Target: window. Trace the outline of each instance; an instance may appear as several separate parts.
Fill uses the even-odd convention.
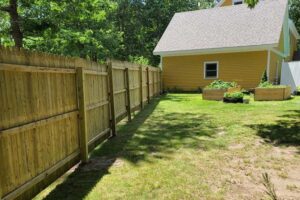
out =
[[[217,79],[218,77],[218,62],[205,62],[204,65],[204,78],[207,79]]]
[[[243,0],[231,0],[233,1],[233,5],[236,5],[243,4]]]

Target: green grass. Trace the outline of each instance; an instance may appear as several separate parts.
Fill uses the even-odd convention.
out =
[[[35,199],[68,199],[72,200],[81,199],[217,199],[259,199],[264,198],[263,187],[261,180],[261,174],[266,171],[276,181],[275,186],[280,187],[279,196],[281,192],[292,197],[299,197],[297,191],[288,189],[290,185],[300,188],[300,182],[289,182],[292,178],[300,180],[297,171],[291,175],[287,173],[300,168],[296,166],[300,161],[299,150],[300,140],[300,98],[279,102],[254,102],[252,98],[249,104],[225,104],[221,102],[209,101],[203,101],[200,94],[168,94],[160,99],[156,99],[141,112],[137,114],[131,123],[124,123],[118,126],[118,136],[105,142],[97,147],[91,154],[91,163],[80,167],[72,174],[64,177],[39,194]]]

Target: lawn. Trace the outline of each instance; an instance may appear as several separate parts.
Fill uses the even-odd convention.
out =
[[[250,104],[225,104],[221,102],[209,101],[203,101],[200,94],[169,94],[159,99],[155,99],[129,123],[123,123],[118,126],[118,136],[105,142],[94,150],[91,155],[91,162],[70,172],[39,194],[35,199],[87,199],[91,200],[102,199],[268,199],[262,179],[262,174],[266,172],[270,177],[278,196],[283,199],[300,199],[300,98],[279,102],[255,102],[251,99]]]

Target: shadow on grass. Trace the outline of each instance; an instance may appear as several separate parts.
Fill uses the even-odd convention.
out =
[[[201,114],[191,113],[171,113],[161,108],[156,108],[160,101],[165,101],[165,100],[177,102],[177,97],[172,98],[165,96],[160,99],[155,99],[129,123],[118,126],[117,132],[118,136],[106,141],[97,147],[91,154],[91,162],[85,165],[79,167],[61,184],[56,187],[45,199],[83,199],[102,178],[109,173],[109,168],[117,163],[118,158],[124,159],[135,165],[142,161],[145,162],[152,162],[156,159],[167,159],[179,149],[184,148],[207,150],[211,148],[218,148],[223,147],[219,144],[215,144],[211,139],[215,137],[217,127],[211,123],[207,116]]]
[[[201,93],[193,92],[187,92],[185,93],[180,93],[180,95],[175,95],[179,93],[167,93],[172,95],[166,95],[162,100],[162,101],[167,100],[172,102],[176,102],[180,103],[185,102],[189,102],[194,100],[195,99],[191,98],[191,94],[196,96],[198,95],[200,99]]]
[[[289,110],[287,115],[278,116],[283,119],[278,120],[273,124],[258,124],[250,125],[250,127],[256,130],[258,135],[262,137],[265,141],[279,146],[294,146],[299,147],[300,145],[300,110]]]

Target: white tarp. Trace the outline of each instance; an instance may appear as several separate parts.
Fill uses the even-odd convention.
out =
[[[287,62],[283,63],[281,71],[281,85],[290,85],[292,88],[293,93],[295,90],[296,92],[296,87],[299,86],[300,86],[300,61],[297,61],[293,62]]]

